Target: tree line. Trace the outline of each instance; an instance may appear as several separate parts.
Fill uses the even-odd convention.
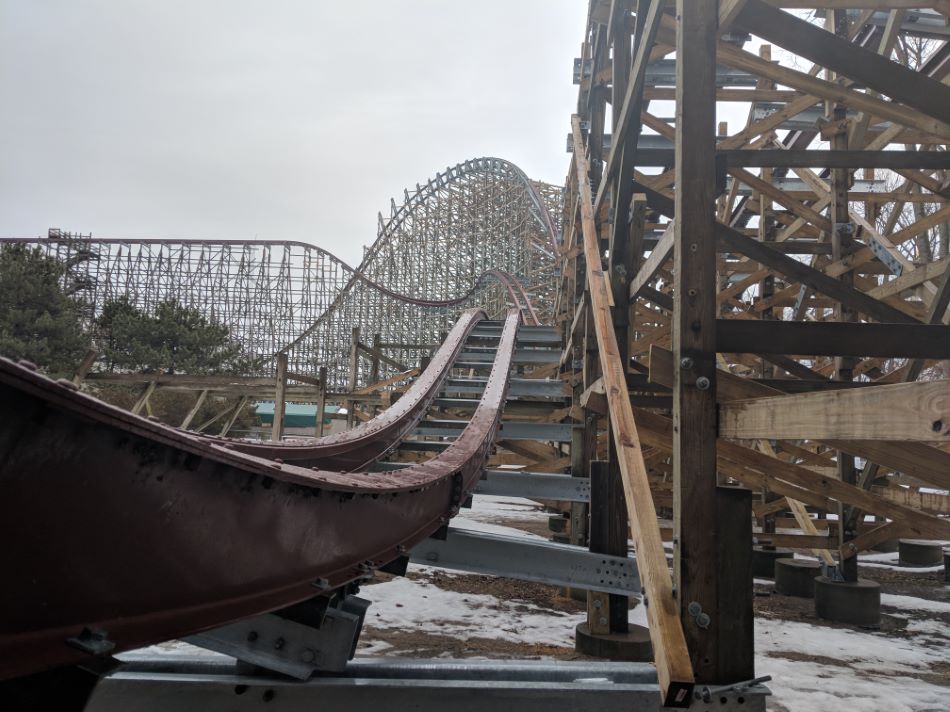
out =
[[[252,371],[255,365],[226,326],[173,298],[160,302],[150,314],[139,308],[125,295],[106,302],[98,315],[88,315],[83,303],[67,291],[66,285],[71,283],[68,265],[44,252],[41,248],[20,243],[0,244],[0,355],[15,360],[28,360],[50,376],[72,378],[90,347],[98,352],[96,368],[108,372],[205,375],[221,374],[242,375]],[[156,416],[176,426],[194,398],[188,394],[158,392],[150,402]],[[129,386],[98,387],[96,396],[128,408],[138,395]]]

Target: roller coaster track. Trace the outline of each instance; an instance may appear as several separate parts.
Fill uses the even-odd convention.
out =
[[[393,201],[388,220],[380,216],[377,238],[355,268],[323,249],[306,243],[249,240],[102,239],[51,232],[50,238],[17,240],[37,245],[70,266],[66,288],[84,304],[89,320],[98,315],[106,302],[124,295],[148,314],[161,302],[172,297],[226,325],[268,376],[270,359],[277,351],[287,351],[293,371],[307,373],[325,365],[332,388],[365,386],[370,373],[361,365],[356,383],[350,384],[347,347],[357,326],[365,336],[379,334],[387,355],[395,362],[414,363],[436,343],[464,309],[479,306],[496,318],[511,305],[525,312],[525,324],[550,322],[557,265],[561,188],[530,180],[517,166],[497,158],[478,158],[452,166],[406,194],[400,206]],[[390,367],[383,363],[381,377],[390,375]],[[529,304],[529,293],[539,306]]]
[[[0,528],[18,546],[4,548],[0,564],[15,577],[4,589],[0,637],[0,678],[14,677],[57,666],[81,663],[96,653],[116,652],[182,636],[328,594],[397,558],[447,522],[476,487],[500,425],[522,312],[512,308],[499,326],[472,332],[485,321],[484,311],[466,310],[413,388],[387,412],[345,435],[325,438],[307,451],[288,444],[259,448],[236,442],[204,438],[128,413],[82,393],[66,381],[52,381],[26,364],[0,359],[0,418],[9,425],[0,432],[0,480],[8,513]],[[393,471],[373,469],[385,454],[404,444],[440,390],[472,337],[495,355],[480,400],[460,434],[456,429],[429,460]]]

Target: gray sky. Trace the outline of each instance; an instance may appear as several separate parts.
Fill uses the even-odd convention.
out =
[[[0,236],[36,236],[52,226],[107,237],[174,237],[296,239],[316,243],[354,264],[376,235],[377,212],[388,214],[390,196],[401,202],[402,191],[467,158],[489,155],[510,159],[534,178],[561,184],[569,164],[564,144],[577,94],[570,77],[585,26],[586,0],[402,0],[347,2],[299,0],[0,0]]]

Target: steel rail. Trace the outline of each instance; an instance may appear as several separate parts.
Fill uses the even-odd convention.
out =
[[[0,566],[7,574],[0,598],[0,679],[83,662],[98,651],[111,653],[172,639],[287,606],[333,590],[398,557],[446,523],[475,487],[498,430],[514,352],[519,316],[514,310],[508,314],[482,400],[462,434],[434,459],[393,472],[375,473],[308,469],[251,455],[121,410],[6,359],[0,359],[0,479],[5,505],[0,534],[9,545],[0,550]]]
[[[414,429],[442,388],[470,333],[485,316],[481,309],[469,309],[462,314],[425,370],[395,404],[376,417],[348,431],[323,437],[305,444],[279,443],[257,443],[223,438],[207,437],[210,442],[227,443],[236,451],[303,466],[345,471],[351,471],[365,468],[386,454]]]

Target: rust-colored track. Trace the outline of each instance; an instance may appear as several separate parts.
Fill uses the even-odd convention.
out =
[[[88,654],[66,644],[86,627],[103,630],[117,652],[173,638],[290,605],[358,578],[370,567],[389,562],[442,526],[474,488],[493,443],[505,398],[519,318],[514,310],[507,317],[487,386],[472,419],[457,440],[432,460],[391,473],[319,471],[257,457],[122,411],[7,360],[0,360],[0,482],[5,507],[0,532],[5,543],[0,558],[4,579],[0,601],[0,679],[82,661]]]
[[[212,442],[226,442],[237,451],[307,467],[317,467],[342,471],[352,471],[366,467],[392,449],[416,426],[441,388],[471,331],[485,315],[480,309],[472,309],[464,312],[434,356],[428,367],[395,404],[377,417],[348,431],[328,436],[304,445],[273,443],[259,443],[211,438]]]

